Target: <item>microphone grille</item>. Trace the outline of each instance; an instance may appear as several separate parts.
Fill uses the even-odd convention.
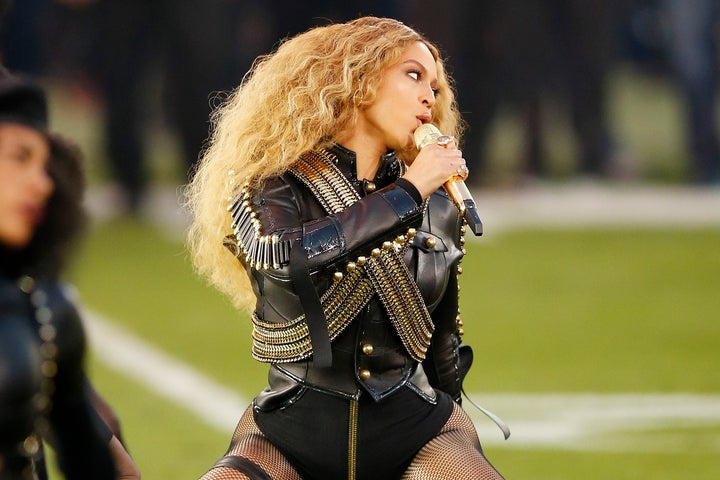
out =
[[[414,133],[414,139],[417,149],[420,149],[429,144],[436,143],[438,137],[442,135],[438,128],[434,125],[430,123],[426,123],[417,128]]]

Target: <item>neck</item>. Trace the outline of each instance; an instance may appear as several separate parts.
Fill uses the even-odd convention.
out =
[[[381,158],[388,150],[383,146],[369,141],[356,135],[352,135],[344,139],[340,143],[345,147],[355,152],[356,158],[356,168],[357,178],[361,180],[364,179],[373,180],[379,168],[381,162]]]

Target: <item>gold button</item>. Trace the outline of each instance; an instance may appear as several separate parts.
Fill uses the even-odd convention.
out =
[[[371,377],[371,372],[367,369],[362,369],[359,371],[359,375],[360,379],[365,380],[369,380]]]
[[[364,343],[362,346],[362,352],[366,355],[370,355],[373,353],[374,349],[373,345],[368,343]]]
[[[364,187],[366,192],[371,193],[375,191],[377,187],[376,186],[373,182],[367,182]]]
[[[425,239],[425,245],[429,248],[434,248],[436,244],[436,242],[435,238],[429,237]]]
[[[25,293],[30,293],[33,289],[35,282],[34,278],[26,275],[23,275],[18,281],[18,287]]]

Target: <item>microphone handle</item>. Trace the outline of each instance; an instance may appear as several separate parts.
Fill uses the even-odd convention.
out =
[[[443,186],[462,216],[464,217],[468,225],[475,236],[481,236],[483,233],[483,225],[478,213],[476,205],[466,185],[462,179],[458,177],[447,181]]]
[[[483,232],[483,227],[474,201],[462,178],[460,177],[455,177],[444,183],[444,188],[475,235],[480,236]],[[414,138],[416,146],[419,150],[426,146],[437,142],[442,135],[438,128],[429,122],[418,127],[414,133]]]

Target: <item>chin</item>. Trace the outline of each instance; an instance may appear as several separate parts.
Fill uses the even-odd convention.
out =
[[[22,249],[28,245],[32,236],[32,229],[12,228],[14,229],[8,229],[4,231],[0,231],[0,243],[12,249]]]

